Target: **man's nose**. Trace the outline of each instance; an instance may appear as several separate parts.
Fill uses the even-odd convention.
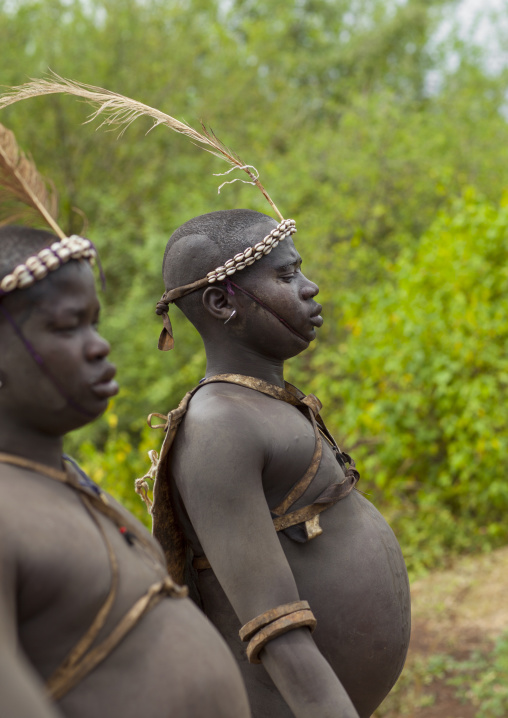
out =
[[[104,358],[108,356],[110,352],[110,343],[95,331],[94,331],[86,347],[86,352],[87,358],[91,361]]]
[[[318,285],[313,282],[309,280],[305,277],[305,281],[302,290],[302,297],[305,299],[310,299],[314,297],[319,293],[319,289]]]

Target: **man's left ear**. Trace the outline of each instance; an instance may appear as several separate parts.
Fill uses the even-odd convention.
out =
[[[232,312],[236,309],[232,302],[229,294],[225,288],[213,286],[215,287],[207,287],[203,293],[202,300],[203,306],[207,312],[215,318],[223,321],[224,322],[231,317]]]

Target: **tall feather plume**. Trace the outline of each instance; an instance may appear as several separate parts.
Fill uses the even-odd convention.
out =
[[[22,85],[11,88],[10,92],[0,95],[0,109],[19,101],[43,95],[62,93],[76,96],[84,99],[97,109],[89,116],[88,123],[99,117],[103,120],[99,126],[117,126],[121,128],[120,136],[131,123],[140,117],[147,116],[153,120],[153,128],[162,124],[179,133],[187,136],[201,148],[226,161],[231,167],[241,169],[247,173],[251,183],[257,186],[270,204],[280,220],[284,219],[254,172],[252,165],[247,165],[232,151],[219,140],[216,135],[202,124],[202,133],[192,127],[154,108],[124,96],[102,88],[66,79],[52,72],[51,79],[33,80]]]
[[[57,210],[57,204],[56,193],[50,191],[47,184],[39,173],[33,161],[20,151],[13,133],[0,123],[0,225],[22,220],[27,216],[39,215],[61,239],[66,236],[56,222]]]

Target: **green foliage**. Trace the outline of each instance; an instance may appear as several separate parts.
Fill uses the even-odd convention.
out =
[[[469,660],[452,660],[445,663],[445,669],[448,675],[447,683],[456,688],[458,694],[464,702],[469,702],[477,708],[475,718],[502,718],[508,714],[508,634],[504,633],[497,641],[492,652],[487,655],[475,651]]]
[[[415,248],[403,250],[395,262],[386,262],[387,280],[347,297],[344,321],[352,336],[337,352],[332,346],[315,355],[314,368],[319,374],[316,384],[336,399],[332,421],[354,446],[368,480],[366,487],[385,502],[395,528],[405,537],[407,556],[414,570],[442,561],[448,551],[488,548],[508,539],[505,515],[508,506],[506,410],[508,375],[508,206],[496,207],[470,191],[446,212],[442,211]]]
[[[458,658],[445,654],[436,654],[427,658],[419,657],[411,662],[406,668],[401,678],[390,695],[375,714],[375,718],[389,718],[397,716],[413,716],[416,709],[434,705],[437,693],[444,686],[452,687],[454,695],[459,701],[473,707],[475,718],[504,718],[508,712],[508,634],[504,633],[498,639],[490,652],[475,651],[467,658]]]
[[[150,462],[147,458],[149,450],[155,448],[161,438],[152,436],[153,432],[146,426],[142,431],[129,433],[118,428],[118,416],[113,402],[101,422],[107,433],[107,438],[104,442],[101,451],[97,451],[97,445],[88,438],[82,438],[79,434],[68,437],[66,449],[68,453],[78,456],[80,461],[86,468],[88,475],[106,491],[110,493],[149,528],[151,528],[151,518],[140,498],[134,493],[134,479],[144,476],[150,467]]]
[[[488,76],[469,44],[450,37],[439,44],[433,39],[444,13],[454,11],[452,0],[294,0],[287,2],[268,0],[107,0],[0,0],[1,85],[18,84],[47,70],[126,94],[194,124],[202,119],[247,162],[255,164],[276,204],[298,223],[297,243],[304,260],[304,271],[319,282],[326,321],[317,344],[291,363],[288,378],[320,395],[335,431],[360,460],[363,487],[392,519],[413,572],[445,560],[450,551],[491,546],[507,537],[502,518],[507,498],[502,476],[506,444],[502,416],[506,369],[502,349],[505,330],[503,255],[506,210],[496,208],[508,183],[508,130],[504,114],[506,75]],[[167,355],[155,350],[160,324],[153,310],[163,289],[159,269],[167,237],[183,221],[202,212],[241,206],[267,211],[266,202],[252,187],[236,184],[215,192],[220,180],[212,175],[228,167],[161,126],[148,133],[149,121],[137,120],[121,139],[85,124],[88,108],[70,97],[52,96],[8,107],[0,117],[60,189],[62,224],[67,231],[85,232],[98,245],[107,276],[102,330],[112,344],[122,390],[109,415],[68,438],[68,449],[130,507],[132,481],[149,467],[143,455],[160,442],[143,426],[149,411],[167,412],[204,373],[204,356],[198,336],[176,311],[172,312],[176,349]],[[438,74],[437,90],[428,80]]]

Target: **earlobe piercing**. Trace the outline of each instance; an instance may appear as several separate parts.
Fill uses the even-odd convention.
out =
[[[228,319],[223,323],[226,324],[235,316],[237,312],[236,309],[233,309]]]

